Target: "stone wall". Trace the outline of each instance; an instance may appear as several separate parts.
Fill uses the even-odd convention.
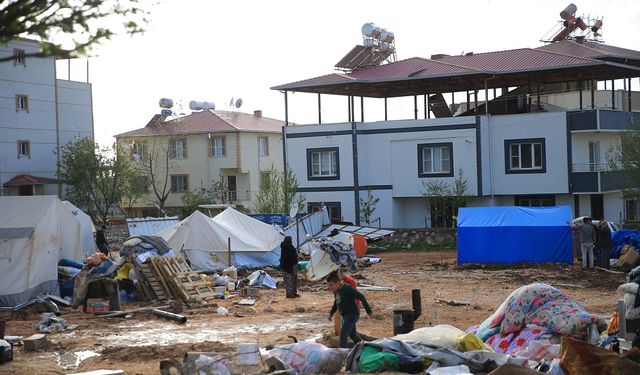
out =
[[[455,242],[455,229],[447,228],[425,228],[423,229],[396,229],[394,233],[388,240],[392,242],[397,242],[404,245],[419,243],[424,243],[432,245],[439,244],[445,242]]]

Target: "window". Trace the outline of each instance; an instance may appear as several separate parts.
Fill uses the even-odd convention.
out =
[[[430,228],[454,228],[454,222],[453,218],[455,214],[454,208],[452,202],[440,201],[429,202],[430,214]]]
[[[326,207],[331,222],[342,222],[341,209],[341,202],[308,202],[307,206],[308,208],[308,212],[311,213],[321,211],[322,207]]]
[[[592,141],[588,143],[589,151],[589,172],[595,172],[600,170],[600,141]]]
[[[172,175],[171,178],[171,192],[176,193],[182,193],[187,191],[188,189],[188,175]]]
[[[15,96],[16,104],[16,112],[21,111],[29,112],[29,108],[28,97],[27,95],[22,95],[18,94]]]
[[[339,180],[339,150],[337,146],[333,148],[321,148],[307,149],[307,172],[308,180]]]
[[[14,49],[13,52],[13,56],[14,66],[21,65],[25,66],[26,68],[26,62],[25,51],[22,49]]]
[[[238,200],[237,191],[237,183],[236,176],[227,176],[228,197],[229,201],[236,201]]]
[[[133,144],[132,149],[131,159],[135,161],[139,161],[146,157],[148,154],[148,149],[147,142],[145,141],[138,141]]]
[[[173,139],[171,140],[170,141],[170,152],[171,158],[173,158],[178,159],[187,158],[187,143],[186,139]]]
[[[258,148],[259,156],[264,157],[268,156],[269,155],[268,142],[268,137],[258,137]]]
[[[419,177],[453,177],[453,156],[452,143],[433,143],[431,144],[418,144],[418,167]]]
[[[555,199],[555,195],[525,195],[521,196],[514,196],[515,206],[532,207],[551,207],[556,205]]]
[[[213,137],[210,141],[209,156],[212,157],[221,157],[226,156],[226,141],[225,137]]]
[[[534,139],[525,139],[505,140],[505,173],[509,174],[526,173],[546,173],[545,141],[544,137]]]
[[[18,159],[26,158],[30,158],[30,141],[24,140],[18,140],[17,143],[17,147]]]

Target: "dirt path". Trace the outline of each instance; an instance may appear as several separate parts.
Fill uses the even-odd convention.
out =
[[[180,358],[185,351],[233,351],[237,343],[259,342],[261,346],[291,342],[290,335],[302,339],[321,336],[333,326],[326,320],[333,298],[322,283],[311,284],[303,283],[301,290],[302,298],[292,300],[284,299],[284,290],[262,291],[253,309],[232,307],[231,301],[218,301],[219,305],[227,307],[232,312],[241,312],[244,317],[222,316],[215,313],[215,309],[199,309],[187,311],[188,322],[183,325],[142,315],[131,319],[95,319],[76,312],[64,315],[70,324],[79,325],[75,329],[50,336],[53,346],[44,352],[23,353],[21,348],[17,348],[14,361],[0,366],[0,372],[10,374],[60,374],[104,368],[122,369],[131,374],[157,374],[160,360],[169,357]],[[374,337],[392,336],[392,310],[411,307],[411,289],[421,289],[423,314],[416,322],[416,327],[439,324],[450,324],[462,329],[481,322],[493,312],[513,289],[534,282],[543,282],[556,286],[584,305],[588,311],[609,317],[616,308],[617,300],[616,287],[624,282],[624,275],[581,270],[579,266],[548,265],[517,269],[497,269],[490,267],[471,269],[463,269],[455,265],[456,252],[416,252],[398,251],[376,254],[383,259],[382,263],[361,270],[359,282],[396,288],[396,292],[369,291],[365,293],[374,308],[374,317],[362,319],[358,326],[360,331]],[[28,336],[36,332],[32,325],[39,319],[36,314],[22,314],[7,323],[7,335]],[[436,302],[437,299],[469,302],[469,306],[452,306]]]

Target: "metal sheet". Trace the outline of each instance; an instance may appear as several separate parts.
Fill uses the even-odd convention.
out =
[[[382,238],[391,234],[395,232],[391,230],[380,229],[372,227],[352,226],[341,225],[333,224],[321,232],[314,237],[326,237],[335,229],[342,232],[357,234],[361,235],[369,240],[377,240]]]
[[[130,236],[143,235],[153,235],[176,224],[180,222],[179,218],[177,217],[153,218],[128,218],[127,223],[129,231]]]

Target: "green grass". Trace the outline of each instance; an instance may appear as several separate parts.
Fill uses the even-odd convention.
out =
[[[406,244],[399,241],[391,240],[384,240],[382,241],[376,242],[369,245],[369,252],[378,252],[392,250],[401,250],[422,251],[445,250],[455,250],[456,246],[454,241],[444,241],[439,243],[431,244],[424,242],[417,242],[413,244]]]

